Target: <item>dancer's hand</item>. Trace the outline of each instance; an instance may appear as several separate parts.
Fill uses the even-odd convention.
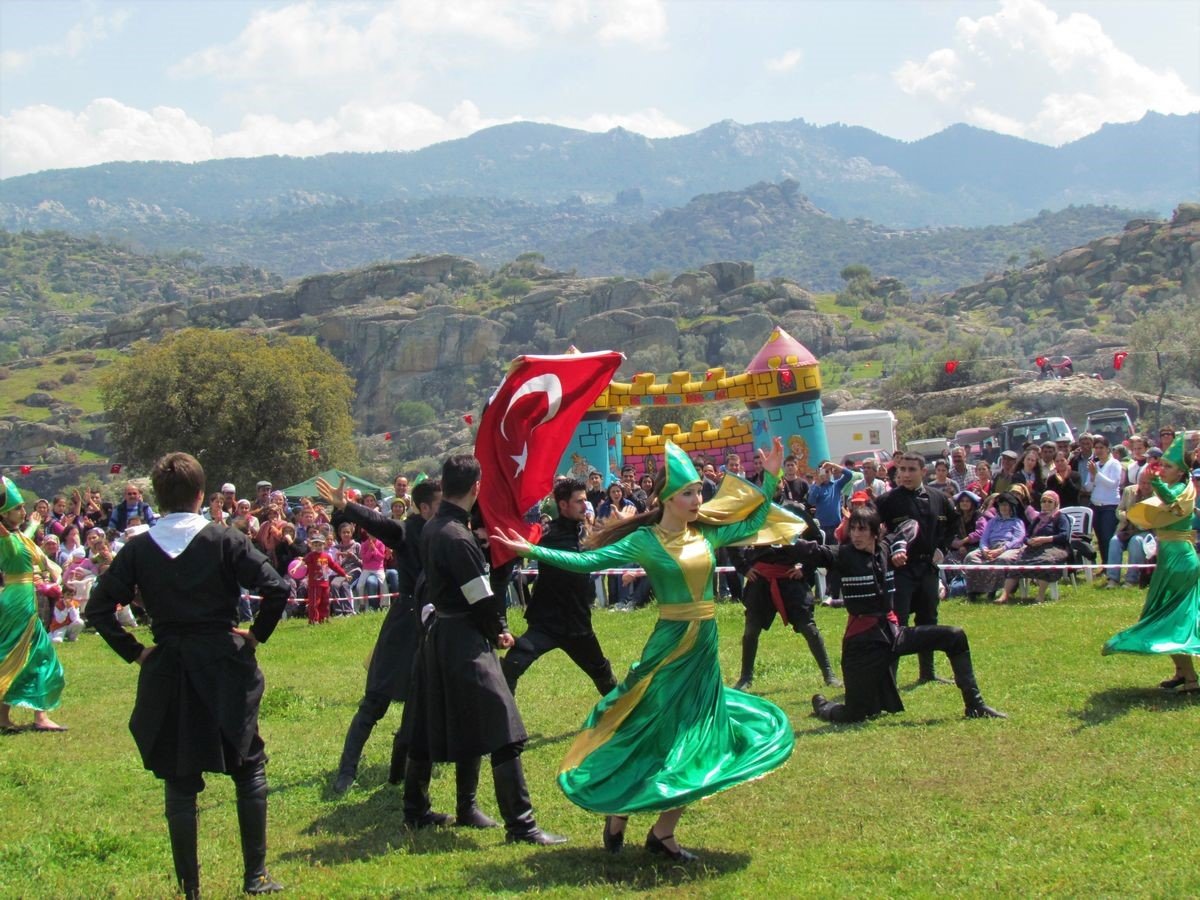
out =
[[[532,545],[518,532],[514,529],[508,529],[508,533],[497,527],[490,536],[490,540],[496,541],[500,545],[522,556],[527,555]]]
[[[515,644],[515,639],[511,633],[507,632],[502,632],[498,638],[498,642],[501,649],[511,649]]]
[[[148,657],[157,649],[157,645],[152,645],[143,649],[135,661],[140,666],[142,666]]]
[[[777,477],[781,474],[784,455],[783,445],[781,438],[775,437],[772,441],[771,452],[767,453],[761,449],[757,450],[757,454],[760,470],[768,472]]]
[[[252,648],[256,648],[259,642],[257,638],[250,629],[233,628],[231,632],[242,637]]]
[[[321,497],[339,510],[344,509],[347,503],[345,494],[346,478],[342,477],[336,490],[329,482],[319,476],[316,480],[315,485]]]

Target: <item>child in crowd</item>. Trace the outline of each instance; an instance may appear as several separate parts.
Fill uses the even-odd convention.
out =
[[[69,585],[60,588],[55,585],[57,596],[54,600],[50,630],[51,641],[55,643],[68,642],[75,642],[85,627],[79,609],[79,604],[75,598],[73,589]]]
[[[308,618],[310,624],[319,624],[329,619],[330,603],[330,577],[333,572],[345,578],[346,572],[326,549],[326,540],[323,532],[315,529],[309,535],[308,543],[310,550],[303,561],[307,571],[307,589],[306,593]]]

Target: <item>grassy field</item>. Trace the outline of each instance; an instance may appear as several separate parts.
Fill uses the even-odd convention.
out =
[[[958,691],[942,685],[914,687],[915,660],[900,666],[906,712],[858,726],[832,727],[810,717],[810,696],[822,686],[801,638],[777,625],[763,638],[755,689],[787,709],[796,731],[796,753],[782,770],[689,808],[679,828],[681,841],[704,857],[693,869],[654,864],[640,845],[651,817],[631,821],[629,847],[617,858],[600,850],[601,819],[569,805],[553,781],[558,763],[593,700],[590,684],[561,653],[542,658],[521,682],[520,706],[532,738],[524,758],[540,824],[572,839],[564,848],[505,846],[502,832],[438,831],[410,835],[401,828],[400,792],[386,783],[387,756],[400,709],[391,710],[367,746],[358,786],[342,798],[328,791],[342,738],[363,686],[363,663],[382,619],[371,614],[313,629],[298,621],[284,623],[258,654],[268,682],[260,726],[271,754],[271,871],[298,897],[550,895],[599,897],[633,893],[692,897],[895,896],[1187,896],[1198,888],[1193,819],[1200,786],[1196,752],[1200,701],[1165,694],[1155,686],[1172,671],[1166,658],[1100,657],[1101,641],[1137,618],[1141,593],[1065,587],[1058,603],[998,608],[946,602],[941,620],[968,628],[985,697],[1013,717],[1007,721],[964,721]],[[72,728],[67,735],[18,734],[0,739],[0,897],[158,897],[171,893],[170,859],[158,781],[142,769],[126,727],[136,675],[91,634],[59,650],[70,682],[58,719]],[[201,797],[202,873],[206,897],[232,896],[241,883],[232,784],[213,776]],[[597,631],[616,668],[623,672],[639,651],[656,613],[596,613]],[[722,667],[731,683],[736,672],[741,618],[737,606],[721,605]],[[433,787],[435,809],[453,809],[453,769],[440,766]],[[818,620],[835,655],[845,615],[822,608]],[[485,765],[480,805],[496,814]]]
[[[85,415],[103,410],[97,378],[99,369],[89,362],[80,361],[90,357],[111,362],[119,356],[119,350],[101,349],[85,353],[67,352],[44,358],[37,366],[26,368],[10,368],[8,377],[0,380],[0,406],[28,421],[42,421],[51,414],[47,407],[27,406],[22,401],[32,393],[42,391],[38,384],[44,382],[58,382],[58,386],[48,392],[56,399],[82,409]],[[62,379],[69,372],[77,376],[75,383],[65,383]]]

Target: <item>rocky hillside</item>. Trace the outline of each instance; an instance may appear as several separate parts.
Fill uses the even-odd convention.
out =
[[[363,435],[395,434],[394,442],[367,441],[364,458],[378,451],[391,467],[398,461],[426,460],[472,441],[463,414],[478,411],[512,357],[524,353],[619,348],[628,356],[619,374],[743,368],[778,322],[821,359],[828,407],[887,404],[902,413],[908,435],[989,421],[1035,410],[1075,415],[1119,401],[1145,414],[1149,395],[1129,393],[1127,371],[1106,382],[1083,377],[1095,371],[1112,377],[1112,353],[1136,338],[1136,321],[1168,304],[1194,304],[1200,279],[1200,207],[1183,205],[1170,221],[1133,221],[1126,230],[947,295],[921,300],[896,278],[871,276],[863,268],[839,296],[814,293],[788,278],[762,279],[751,261],[710,263],[676,275],[651,279],[584,277],[552,269],[533,253],[492,271],[459,256],[428,256],[311,278],[271,291],[149,305],[108,319],[93,341],[98,356],[183,326],[269,329],[310,336],[344,362],[358,384],[353,414]],[[0,372],[0,397],[14,413],[0,419],[0,464],[12,464],[47,435],[32,437],[21,411],[38,407],[58,446],[82,452],[103,446],[103,422],[83,407],[64,403],[51,390],[5,397],[6,385],[28,382],[25,360]],[[1069,382],[1034,382],[1033,358],[1040,353],[1068,353],[1082,376]],[[1200,423],[1199,376],[1166,398],[1163,409],[1178,421]],[[963,361],[954,375],[943,372],[944,359]],[[62,359],[82,380],[91,369]]]

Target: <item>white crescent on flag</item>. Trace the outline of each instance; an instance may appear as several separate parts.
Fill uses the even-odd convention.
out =
[[[531,426],[529,430],[552,419],[558,413],[562,400],[562,387],[559,378],[553,374],[543,374],[530,379],[520,386],[512,395],[500,423],[500,433],[507,441],[508,437],[505,428],[507,415],[517,401],[523,397],[532,394],[541,392],[546,394],[548,407],[546,413],[540,421]]]

